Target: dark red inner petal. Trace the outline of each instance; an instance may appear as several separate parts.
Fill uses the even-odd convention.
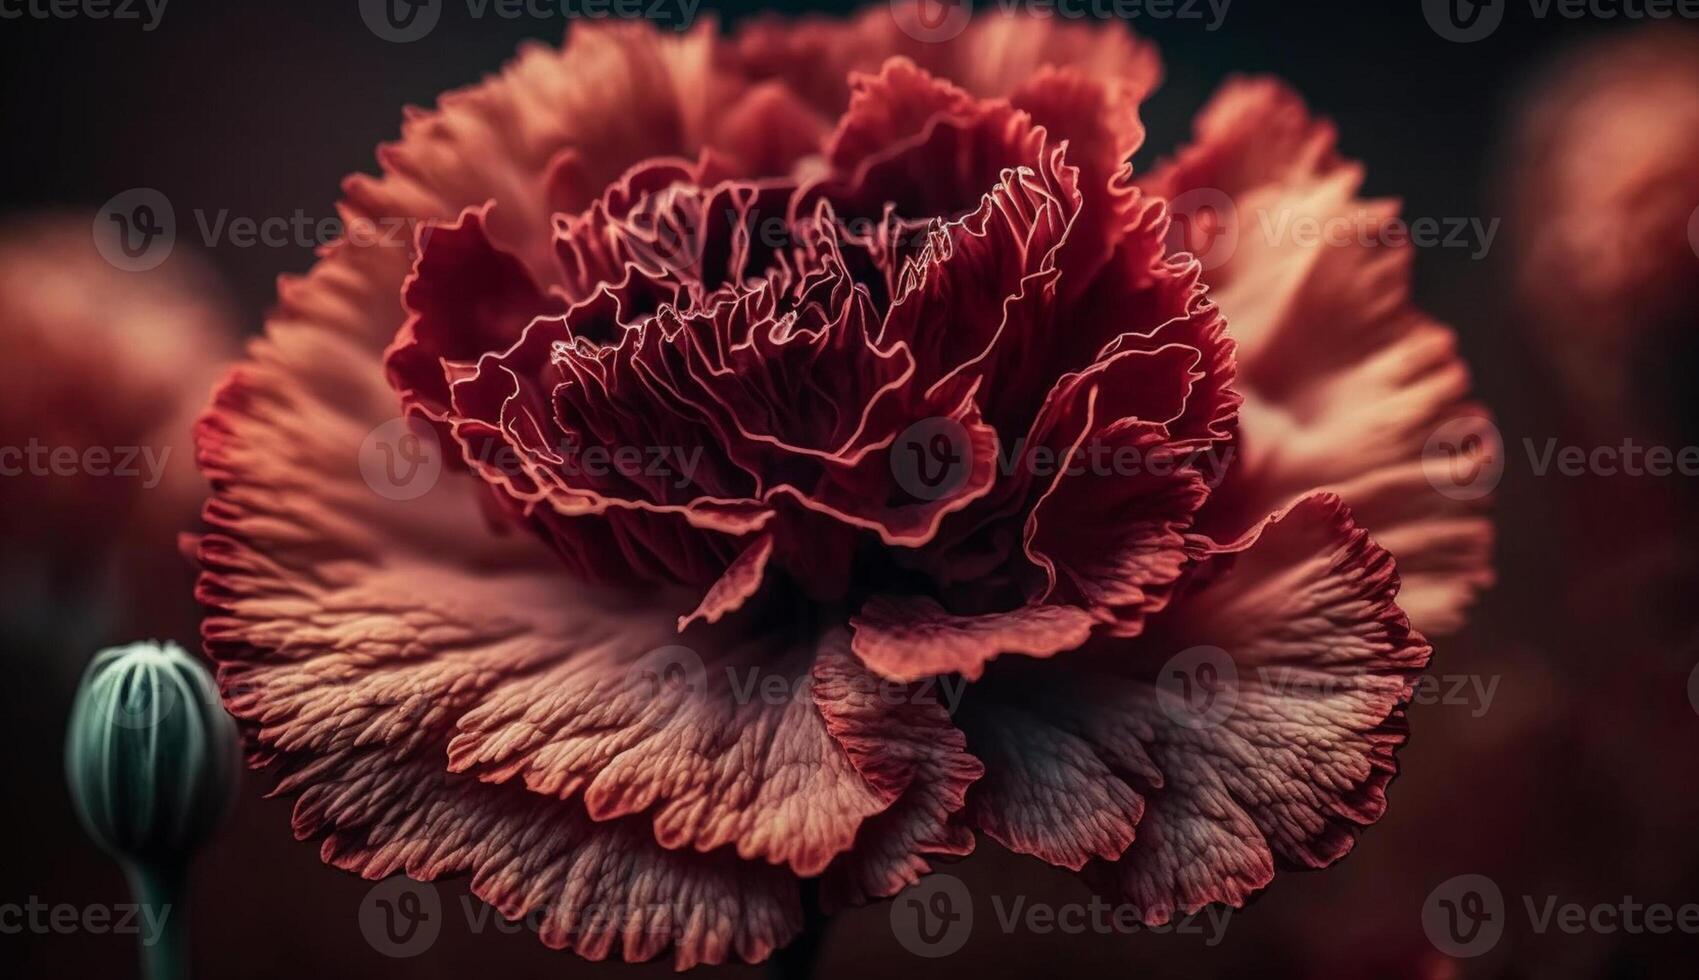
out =
[[[872,592],[891,596],[886,609],[937,609],[929,630],[1008,631],[1007,623],[1052,621],[1069,607],[1130,634],[1187,561],[1185,531],[1206,489],[1186,465],[1136,475],[1068,471],[1088,452],[1182,454],[1204,450],[1231,435],[1231,352],[1189,266],[1165,258],[1163,215],[1124,183],[1123,162],[1143,134],[1125,95],[1072,72],[1040,72],[1007,101],[979,100],[898,58],[854,80],[851,104],[809,179],[745,178],[735,158],[653,159],[632,167],[585,210],[553,219],[558,280],[543,284],[486,233],[488,206],[432,232],[406,290],[411,317],[390,353],[390,376],[407,403],[438,421],[513,519],[543,535],[573,569],[597,581],[690,585],[703,599],[680,622],[717,619],[756,597],[769,578],[853,607]],[[996,653],[966,637],[939,639],[970,658]],[[936,486],[913,477],[947,464],[951,480]],[[1061,465],[1046,471],[1028,457],[1036,447]],[[1066,150],[1034,117],[1076,139]],[[866,627],[903,631],[885,616]],[[1040,601],[1055,611],[1021,612]]]

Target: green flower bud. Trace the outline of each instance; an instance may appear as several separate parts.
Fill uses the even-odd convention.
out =
[[[100,845],[129,867],[160,871],[180,869],[228,813],[239,774],[238,743],[234,723],[221,704],[213,681],[206,668],[174,644],[139,643],[98,653],[83,676],[72,711],[66,751],[67,772],[73,804],[85,828]]]

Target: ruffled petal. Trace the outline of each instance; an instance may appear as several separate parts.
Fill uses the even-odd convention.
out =
[[[1451,331],[1415,308],[1410,297],[1411,250],[1387,226],[1398,217],[1395,202],[1359,200],[1362,169],[1338,156],[1332,125],[1312,119],[1297,96],[1272,80],[1230,82],[1198,119],[1195,143],[1142,181],[1147,190],[1170,199],[1187,197],[1215,217],[1176,224],[1175,239],[1207,258],[1204,275],[1238,342],[1239,384],[1245,395],[1239,461],[1200,521],[1220,539],[1230,539],[1302,495],[1324,488],[1343,495],[1374,534],[1400,540],[1399,561],[1423,572],[1408,579],[1406,601],[1423,629],[1455,630],[1478,591],[1491,583],[1491,530],[1481,495],[1441,495],[1405,479],[1401,486],[1432,499],[1418,506],[1385,499],[1384,488],[1419,461],[1431,435],[1449,421],[1481,412],[1468,401],[1469,379]],[[1310,243],[1291,228],[1312,222],[1344,239]]]
[[[512,347],[532,319],[565,313],[566,303],[541,291],[518,258],[494,245],[487,234],[490,206],[465,210],[454,223],[433,228],[402,293],[409,315],[385,357],[386,368],[405,405],[418,408],[431,418],[442,420],[448,411],[450,380],[470,369],[484,352]]]
[[[965,749],[965,738],[950,718],[962,689],[943,681],[899,685],[873,673],[846,652],[831,652],[818,658],[813,669],[813,695],[829,730],[865,780],[892,803],[887,809],[864,822],[853,849],[836,859],[822,878],[821,898],[828,910],[893,895],[931,870],[933,858],[966,856],[975,846],[972,832],[955,821],[970,785],[984,774],[984,766]]]
[[[200,541],[200,598],[212,610],[203,627],[230,709],[244,721],[255,764],[276,764],[284,777],[279,791],[298,794],[297,829],[304,836],[326,835],[325,859],[375,878],[399,869],[423,878],[471,871],[474,891],[511,916],[543,912],[543,939],[593,958],[647,959],[670,949],[678,966],[766,957],[801,926],[794,876],[782,869],[719,852],[667,851],[645,815],[596,823],[583,804],[447,773],[447,748],[456,720],[499,683],[547,667],[565,652],[548,637],[583,637],[582,586],[530,538],[492,533],[475,480],[440,470],[440,451],[400,461],[429,490],[404,501],[377,492],[386,474],[379,449],[400,406],[384,380],[379,354],[403,323],[402,284],[414,260],[412,248],[332,245],[307,277],[280,283],[280,306],[246,362],[221,388],[197,435],[200,464],[215,486],[205,514],[215,530]],[[410,113],[400,142],[379,151],[385,176],[349,178],[344,215],[352,226],[370,220],[442,221],[493,199],[484,232],[542,288],[558,283],[549,214],[588,205],[601,187],[637,160],[661,154],[695,155],[704,137],[704,118],[724,91],[710,73],[712,29],[670,39],[649,28],[576,27],[565,52],[530,47],[501,77],[444,98],[439,111]],[[661,636],[673,636],[673,614],[651,616]],[[514,267],[487,248],[482,253],[508,278]],[[432,309],[455,313],[445,293],[430,300]]]
[[[409,110],[399,141],[379,147],[382,176],[354,175],[344,180],[342,214],[348,227],[386,227],[399,220],[413,227],[456,217],[463,209],[494,201],[488,230],[492,238],[519,258],[539,284],[553,284],[558,278],[551,248],[550,215],[561,208],[586,208],[602,188],[639,160],[661,155],[695,156],[706,138],[706,119],[717,100],[736,95],[712,69],[713,31],[705,24],[684,35],[665,34],[645,24],[585,24],[576,25],[563,49],[528,45],[502,73],[478,85],[444,95],[435,111]],[[281,320],[312,320],[322,328],[346,332],[379,349],[391,342],[404,318],[399,291],[415,255],[386,235],[375,245],[344,241],[329,246],[306,279],[280,282]]]
[[[761,534],[742,551],[704,596],[701,602],[692,613],[679,619],[678,628],[681,633],[692,623],[698,621],[712,624],[743,606],[760,588],[765,579],[765,572],[774,550],[774,537],[770,534]]]
[[[1045,392],[1055,380],[1040,373],[1057,320],[1054,299],[1065,270],[1057,263],[1082,204],[1076,169],[1066,164],[1062,148],[1032,140],[1026,144],[1038,154],[1018,170],[1006,170],[974,212],[958,220],[933,227],[918,255],[902,264],[882,339],[903,339],[914,346],[919,381],[942,390],[981,390],[986,412],[999,432],[1011,439],[1026,431]]]
[[[600,821],[649,812],[660,845],[706,852],[731,844],[743,859],[789,865],[797,875],[815,876],[851,845],[864,819],[887,808],[892,799],[863,778],[828,733],[820,711],[805,692],[816,657],[849,645],[842,630],[803,642],[747,641],[725,650],[662,647],[633,630],[600,623],[598,642],[536,674],[497,684],[458,721],[460,732],[449,746],[449,768],[491,782],[520,781],[534,793],[566,799],[581,794],[589,814]]]
[[[970,695],[961,718],[972,749],[986,761],[987,774],[970,795],[968,819],[1008,846],[1073,868],[1099,857],[1094,874],[1129,897],[1150,925],[1217,901],[1237,906],[1271,879],[1276,864],[1321,868],[1349,852],[1361,828],[1380,818],[1405,732],[1402,712],[1430,650],[1394,602],[1398,583],[1389,555],[1372,543],[1335,496],[1305,498],[1205,565],[1191,585],[1137,640],[1103,640],[1076,655],[1041,666],[1015,661],[998,665]]]
[[[1052,673],[1042,677],[1023,671],[1020,683],[990,681],[985,691],[970,691],[961,722],[974,751],[985,761],[987,775],[971,790],[965,821],[1009,849],[1078,871],[1093,860],[1118,859],[1133,841],[1147,804],[1140,788],[1161,783],[1161,776],[1134,726],[1114,723],[1115,709],[1093,696],[1080,675],[1057,663],[1045,666]]]
[[[677,970],[738,960],[757,963],[785,944],[802,928],[797,881],[778,869],[749,864],[727,854],[703,855],[660,848],[639,817],[605,824],[592,821],[580,807],[559,804],[511,787],[496,787],[445,774],[435,761],[405,755],[388,746],[350,747],[307,762],[291,762],[280,792],[299,791],[293,822],[298,838],[324,837],[320,855],[326,863],[374,880],[399,872],[424,881],[470,872],[472,893],[509,919],[535,923],[542,943],[597,961],[619,954],[627,962],[645,962],[670,951]]]
[[[1130,158],[1143,142],[1144,130],[1138,110],[1145,91],[1123,79],[1094,77],[1073,66],[1058,68],[1047,65],[1013,92],[1010,103],[1046,130],[1052,141],[1067,141],[1069,162],[1079,168],[1079,184],[1088,199],[1060,261],[1067,270],[1063,293],[1072,296],[1089,287],[1117,247],[1125,229],[1141,205],[1141,194],[1131,184]]]
[[[885,677],[900,681],[911,681],[938,674],[959,673],[971,681],[978,678],[992,659],[1005,653],[1045,657],[1080,646],[1089,637],[1094,618],[1083,609],[1061,605],[1026,605],[1007,612],[954,616],[935,600],[921,596],[878,596],[868,601],[851,621],[855,630],[854,651],[861,660]]]
[[[826,120],[837,119],[849,102],[851,74],[873,72],[892,57],[906,57],[931,74],[952,80],[977,98],[1005,98],[1050,66],[1071,66],[1087,77],[1104,80],[1126,89],[1134,99],[1143,99],[1160,81],[1162,70],[1156,49],[1123,26],[1079,23],[1052,16],[990,13],[961,23],[962,34],[948,43],[932,43],[926,30],[915,32],[919,3],[903,0],[888,7],[880,4],[851,19],[756,17],[740,27],[733,41],[740,67],[752,79],[781,81]],[[1059,138],[1073,138],[1072,132],[1060,132]]]
[[[376,359],[335,334],[305,330],[284,334],[287,345],[261,342],[252,361],[224,385],[199,430],[200,462],[216,488],[206,516],[214,531],[200,541],[200,600],[212,610],[202,627],[228,709],[242,721],[253,764],[278,768],[280,793],[297,793],[296,830],[303,837],[325,835],[325,860],[374,878],[400,870],[421,878],[471,871],[474,892],[511,917],[540,913],[544,941],[597,959],[619,951],[629,960],[648,959],[670,948],[678,965],[765,956],[801,925],[793,878],[724,854],[702,856],[660,848],[645,818],[595,824],[580,801],[562,801],[447,773],[447,752],[457,718],[505,682],[539,672],[586,638],[586,623],[609,622],[609,606],[583,607],[587,593],[530,539],[492,533],[465,476],[443,473],[432,491],[407,501],[387,499],[363,484],[360,447],[365,415],[382,409]],[[621,621],[635,643],[645,622],[655,637],[670,637],[672,622],[662,613]]]
[[[1217,389],[1200,387],[1220,350],[1207,354],[1182,343],[1151,350],[1118,350],[1083,373],[1066,377],[1052,394],[1036,429],[1055,462],[1056,472],[1028,517],[1025,532],[1026,553],[1046,574],[1040,601],[1065,601],[1087,609],[1122,635],[1137,635],[1147,614],[1157,611],[1192,556],[1186,533],[1209,491],[1191,457],[1193,449],[1210,445],[1212,427],[1224,424],[1236,406]],[[1200,411],[1193,401],[1212,395],[1220,401]],[[1188,411],[1202,424],[1188,428]],[[1055,444],[1060,433],[1072,441]],[[1215,344],[1226,343],[1216,330]]]

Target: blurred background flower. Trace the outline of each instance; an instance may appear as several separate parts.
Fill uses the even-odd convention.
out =
[[[182,250],[160,267],[135,272],[113,265],[96,247],[97,224],[86,214],[42,213],[0,221],[0,461],[0,580],[0,620],[36,635],[99,642],[127,634],[167,633],[189,643],[195,636],[188,567],[174,546],[178,533],[193,529],[205,486],[194,466],[191,428],[218,370],[236,351],[239,337],[221,285],[204,265]]]
[[[1659,24],[1576,44],[1525,85],[1500,179],[1516,258],[1514,290],[1539,351],[1553,361],[1565,385],[1603,430],[1618,420],[1645,425],[1669,410],[1671,350],[1689,350],[1699,312],[1699,31],[1688,26]],[[1689,376],[1683,370],[1676,384],[1684,390]]]

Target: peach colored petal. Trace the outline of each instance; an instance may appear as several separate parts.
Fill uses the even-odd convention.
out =
[[[773,554],[775,540],[771,534],[761,534],[730,564],[720,579],[715,582],[694,611],[678,619],[678,628],[681,633],[692,623],[699,621],[712,624],[741,607],[762,586],[767,565]]]
[[[1359,200],[1362,169],[1337,155],[1332,125],[1312,119],[1299,97],[1270,79],[1230,81],[1199,117],[1193,144],[1141,182],[1150,192],[1171,198],[1189,193],[1232,203],[1227,239],[1209,237],[1195,220],[1176,232],[1208,259],[1211,243],[1237,240],[1230,253],[1204,274],[1237,342],[1239,387],[1244,391],[1238,464],[1199,522],[1223,538],[1233,537],[1265,515],[1316,489],[1331,489],[1362,509],[1360,517],[1373,532],[1400,541],[1399,558],[1425,574],[1411,578],[1406,599],[1426,630],[1458,629],[1476,593],[1491,583],[1491,524],[1482,512],[1488,501],[1453,499],[1405,480],[1404,488],[1436,498],[1416,507],[1378,495],[1396,471],[1409,471],[1438,427],[1480,410],[1468,401],[1469,379],[1450,330],[1419,311],[1410,300],[1411,249],[1385,232],[1397,215],[1396,202]],[[1283,229],[1308,220],[1343,231],[1345,244],[1307,241]]]
[[[501,680],[552,664],[583,630],[582,587],[533,540],[491,533],[474,480],[448,472],[418,500],[386,500],[361,479],[362,440],[399,410],[377,356],[402,323],[401,288],[413,250],[339,243],[304,278],[280,282],[280,308],[200,425],[199,460],[216,490],[205,511],[216,531],[200,541],[201,597],[214,611],[203,626],[232,710],[245,718],[256,764],[276,763],[287,774],[280,791],[301,793],[296,824],[303,835],[327,834],[326,859],[376,877],[395,869],[425,876],[471,871],[475,890],[511,916],[546,909],[543,940],[599,959],[617,948],[634,961],[671,949],[678,965],[764,957],[800,926],[793,878],[731,856],[668,852],[656,845],[647,817],[595,824],[582,805],[448,774],[446,750],[456,719]],[[715,91],[707,76],[711,31],[670,39],[649,30],[583,25],[563,53],[531,47],[500,78],[444,99],[439,112],[410,114],[401,142],[379,152],[385,176],[349,179],[347,215],[442,220],[493,198],[489,233],[543,283],[555,281],[548,213],[565,203],[582,208],[596,189],[643,156],[696,152]],[[650,620],[671,638],[672,615]]]
[[[561,805],[512,787],[495,787],[445,774],[435,761],[408,756],[391,746],[345,747],[310,762],[292,761],[279,792],[299,792],[293,822],[298,838],[324,837],[320,856],[327,863],[374,880],[399,872],[423,881],[470,872],[472,893],[509,919],[535,922],[542,943],[597,961],[619,954],[627,962],[646,962],[670,951],[676,970],[731,961],[760,962],[802,928],[796,880],[775,869],[744,863],[727,854],[701,855],[661,849],[638,817],[610,823],[592,822],[579,807]]]
[[[1379,819],[1404,733],[1403,707],[1430,650],[1393,601],[1398,582],[1389,557],[1355,524],[1336,496],[1308,496],[1234,545],[1135,640],[1104,640],[1080,654],[1043,665],[1010,661],[970,694],[961,720],[972,750],[986,760],[987,775],[970,794],[968,819],[1011,848],[1077,869],[1093,858],[1110,860],[1093,873],[1131,898],[1149,925],[1218,901],[1237,906],[1272,878],[1275,863],[1318,868],[1344,856],[1362,827]],[[1197,713],[1165,676],[1172,656],[1203,646],[1226,661],[1210,688],[1228,709],[1215,717]]]
[[[941,683],[895,684],[871,672],[845,650],[820,657],[813,668],[813,696],[832,734],[870,785],[892,802],[887,809],[864,822],[853,849],[837,858],[822,877],[822,901],[829,909],[893,895],[931,870],[933,857],[961,857],[971,852],[975,842],[970,830],[956,822],[969,786],[984,774],[984,766],[965,749],[965,738],[949,716],[955,705]]]
[[[449,747],[449,768],[489,782],[520,781],[534,793],[566,799],[581,794],[590,815],[598,821],[648,813],[662,847],[707,852],[730,845],[742,859],[789,865],[798,876],[819,875],[835,856],[849,849],[864,819],[887,808],[892,800],[865,781],[827,731],[818,707],[803,693],[815,659],[849,643],[842,630],[805,641],[743,642],[733,649],[680,652],[687,680],[677,685],[659,684],[643,659],[653,649],[628,631],[605,625],[599,640],[533,676],[517,676],[496,685],[459,720],[459,732]]]
[[[598,959],[620,950],[628,960],[648,959],[670,949],[680,967],[738,956],[759,960],[800,925],[793,880],[724,855],[680,854],[657,846],[647,818],[596,824],[582,805],[448,774],[448,749],[458,718],[513,678],[534,676],[595,635],[586,624],[617,630],[632,643],[670,643],[673,623],[665,613],[617,607],[576,582],[532,539],[492,533],[464,476],[446,472],[432,491],[412,501],[387,501],[362,482],[358,449],[362,423],[347,415],[376,359],[355,357],[346,338],[303,331],[291,335],[289,354],[304,356],[319,343],[312,370],[284,371],[283,349],[260,345],[267,359],[247,365],[225,385],[200,430],[201,463],[218,490],[206,513],[215,530],[200,542],[201,598],[212,610],[203,628],[228,708],[242,721],[254,765],[279,767],[279,793],[299,793],[295,824],[301,837],[325,835],[325,860],[375,878],[400,870],[424,879],[471,871],[474,891],[510,916],[541,915],[543,941]]]
[[[344,180],[345,201],[339,208],[352,226],[361,222],[450,220],[463,209],[494,200],[489,231],[495,241],[518,256],[539,284],[555,283],[549,216],[563,207],[582,208],[629,166],[652,156],[694,156],[706,138],[706,119],[719,98],[734,96],[712,72],[713,29],[705,24],[684,35],[666,35],[643,24],[583,24],[576,25],[563,49],[528,45],[502,73],[476,86],[444,95],[435,111],[409,110],[400,140],[379,148],[381,176],[355,175]],[[305,278],[280,281],[280,322],[304,320],[358,337],[376,349],[388,344],[403,320],[399,288],[413,261],[413,249],[342,242],[326,247],[322,260]]]
[[[1061,605],[1028,605],[1006,612],[975,615],[952,615],[934,600],[923,597],[878,596],[868,601],[850,622],[855,629],[854,650],[858,657],[883,676],[905,682],[939,674],[959,673],[970,680],[979,678],[988,662],[1002,653],[1044,657],[1080,646],[1090,634],[1093,621],[1089,613],[1077,607]]]
[[[1160,650],[1203,644],[1226,651],[1235,664],[1238,703],[1217,726],[1175,724],[1176,715],[1155,704],[1172,692],[1146,687],[1141,713],[1151,732],[1147,747],[1165,782],[1150,793],[1139,837],[1107,874],[1140,909],[1147,924],[1214,902],[1238,905],[1272,876],[1274,863],[1302,868],[1323,868],[1351,851],[1363,827],[1379,819],[1386,807],[1386,788],[1398,769],[1394,753],[1405,739],[1404,707],[1431,650],[1394,601],[1399,582],[1389,554],[1373,543],[1336,496],[1308,496],[1262,527],[1222,576],[1177,603],[1152,640]]]

